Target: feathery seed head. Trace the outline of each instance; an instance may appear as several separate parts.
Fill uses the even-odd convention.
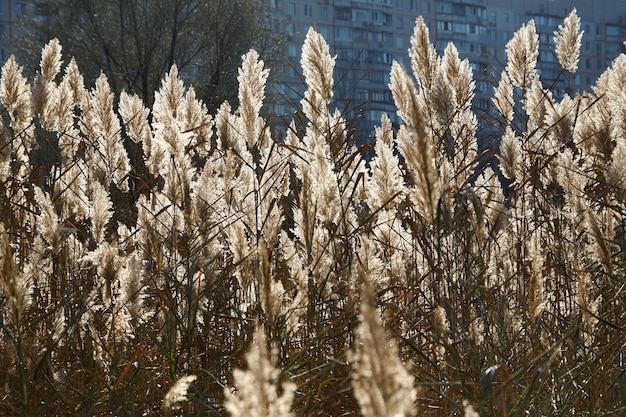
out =
[[[429,31],[422,16],[418,16],[411,39],[411,48],[409,52],[412,70],[420,85],[428,91],[434,79],[439,67],[439,58],[434,46],[430,43],[429,36]]]
[[[58,39],[54,38],[42,49],[42,55],[40,63],[40,71],[45,81],[52,82],[53,80],[60,71],[62,63],[61,54],[62,47],[61,46]]]
[[[73,100],[76,105],[81,106],[87,97],[87,92],[84,85],[84,77],[82,76],[74,58],[72,58],[69,63],[65,69],[64,81],[68,82],[73,94]]]
[[[463,400],[464,412],[464,417],[480,417],[480,415],[474,408],[467,400]]]
[[[245,131],[243,133],[248,143],[249,148],[252,148],[256,142],[260,139],[262,125],[259,121],[259,113],[263,104],[266,83],[269,73],[269,69],[264,69],[264,64],[255,50],[251,50],[243,56],[243,62],[239,72],[238,78],[239,90],[238,96],[239,100],[239,113],[242,119]]]
[[[446,78],[446,74],[440,69],[433,80],[430,91],[429,103],[432,110],[436,129],[445,128],[448,126],[456,110],[456,101],[455,92],[452,86]]]
[[[232,417],[290,417],[294,414],[290,411],[295,392],[295,384],[288,382],[282,383],[282,392],[279,396],[277,385],[280,373],[273,365],[269,358],[264,329],[260,326],[256,331],[251,349],[246,355],[246,361],[249,368],[245,371],[237,369],[233,372],[236,392],[229,388],[225,388],[225,408],[230,412]]]
[[[397,354],[397,344],[393,341],[387,339],[384,326],[372,300],[372,289],[368,288],[372,283],[367,283],[364,287],[364,294],[359,311],[359,325],[356,331],[356,336],[353,349],[348,352],[352,375],[351,382],[362,414],[366,417],[406,417],[414,415],[414,403],[416,396],[416,391],[413,385],[414,377],[406,369]]]
[[[621,136],[617,141],[616,145],[612,153],[611,160],[606,169],[606,178],[607,182],[618,194],[623,196],[626,191],[626,140]]]
[[[506,129],[505,134],[501,142],[500,147],[499,160],[501,169],[504,176],[510,180],[516,178],[521,173],[520,166],[522,160],[521,145],[519,140],[509,125]]]
[[[120,122],[113,108],[114,94],[111,89],[106,76],[102,73],[96,81],[95,86],[91,93],[90,102],[91,107],[86,115],[86,123],[95,135],[97,146],[94,164],[90,167],[98,180],[107,188],[112,181],[125,191],[128,185],[125,177],[130,170],[130,162],[126,151],[123,145],[123,140],[120,133],[121,129]]]
[[[506,71],[503,71],[498,85],[494,90],[494,96],[492,101],[496,109],[504,118],[508,126],[512,122],[514,113],[513,108],[514,102],[512,85]]]
[[[198,377],[194,375],[188,375],[178,379],[174,385],[170,389],[165,396],[163,401],[163,405],[164,409],[168,411],[176,409],[181,407],[184,402],[188,401],[188,390],[192,382],[194,382]]]
[[[626,134],[626,107],[624,104],[626,100],[626,55],[621,53],[614,61],[605,78],[605,93],[608,100],[608,111],[610,115],[610,121],[612,129],[611,133],[616,137],[624,138]]]
[[[10,244],[9,239],[4,227],[0,226],[0,278],[1,286],[9,302],[10,307],[16,322],[20,321],[24,303],[24,289],[20,284],[12,248]]]
[[[68,218],[75,214],[79,218],[84,218],[88,215],[89,211],[88,199],[85,192],[87,188],[88,181],[86,164],[84,160],[79,159],[69,164],[67,168],[63,170],[58,180],[57,185],[54,190],[53,200],[57,200],[61,202],[62,207],[61,211],[63,218]],[[64,155],[73,155],[74,149],[71,145],[66,145],[60,149],[64,150]],[[62,145],[61,138],[72,140],[68,135],[64,135],[59,139],[59,144]],[[70,158],[66,156],[65,158],[66,162]]]
[[[2,104],[9,112],[13,129],[19,132],[26,128],[30,122],[31,114],[31,90],[27,81],[22,75],[23,68],[18,65],[13,55],[11,55],[2,68],[2,77],[0,81],[0,100]]]
[[[569,95],[565,94],[562,100],[547,107],[546,115],[545,116],[547,125],[550,126],[549,135],[556,143],[568,143],[572,140],[574,125],[577,119],[578,98],[572,99]]]
[[[332,72],[334,68],[336,57],[331,57],[329,47],[322,35],[313,28],[309,28],[302,50],[301,64],[307,85],[317,90],[324,99],[331,100],[333,85]]]
[[[445,309],[441,306],[437,306],[433,313],[433,324],[435,329],[438,334],[445,334],[450,332],[450,324]]]
[[[184,108],[184,125],[183,127],[184,131],[192,133],[192,141],[191,145],[196,149],[200,157],[204,158],[210,150],[211,144],[211,137],[213,134],[213,127],[214,123],[213,119],[208,113],[206,105],[201,101],[196,98],[196,94],[193,87],[190,86],[185,97]]]
[[[548,106],[552,101],[552,93],[543,89],[541,80],[536,76],[532,81],[530,87],[525,96],[524,105],[525,111],[529,118],[530,130],[544,126],[546,123],[546,114]]]
[[[376,129],[376,156],[372,159],[371,166],[372,175],[368,179],[368,185],[366,189],[367,198],[372,208],[378,208],[390,204],[395,204],[391,201],[401,195],[404,190],[404,184],[402,172],[400,171],[398,159],[393,150],[393,135],[390,120],[384,115],[381,127]]]
[[[457,48],[451,41],[445,49],[441,62],[441,70],[445,75],[446,79],[453,89],[457,105],[462,108],[470,106],[474,91],[474,84],[472,71],[468,59],[460,60]]]
[[[376,141],[379,143],[384,143],[391,148],[393,140],[393,128],[392,123],[389,117],[385,112],[381,118],[381,123],[380,127],[376,127],[375,130]]]
[[[417,91],[414,83],[402,65],[394,60],[392,64],[389,87],[391,91],[397,110],[397,114],[402,118],[405,123],[410,124],[412,123],[412,116],[414,113],[414,107],[417,100]]]
[[[564,69],[572,73],[576,72],[578,65],[581,42],[583,33],[580,29],[580,19],[577,14],[575,7],[564,21],[564,25],[559,25],[559,30],[554,32],[554,40],[556,44],[555,52],[559,62]]]
[[[46,109],[49,108],[49,104],[52,99],[53,86],[48,82],[44,78],[41,74],[37,74],[33,83],[31,99],[33,109],[39,117],[44,128],[52,129],[53,127],[51,123],[47,120],[47,114]]]
[[[94,182],[91,186],[91,201],[89,213],[92,225],[92,234],[94,239],[97,244],[103,244],[107,225],[113,214],[113,203],[111,202],[108,190],[103,187],[99,182]]]
[[[185,89],[183,81],[179,77],[179,72],[175,63],[170,69],[170,72],[165,75],[160,90],[155,94],[154,109],[153,111],[155,120],[163,121],[170,117],[175,119],[178,117],[178,113],[181,107]]]
[[[336,57],[331,57],[329,47],[321,34],[311,27],[306,36],[302,49],[300,62],[305,80],[308,89],[302,101],[303,109],[309,120],[314,120],[318,119],[318,115],[326,109],[329,104],[333,94],[333,73]]]
[[[39,234],[49,246],[54,254],[59,250],[65,235],[64,229],[49,195],[40,188],[38,187],[34,187],[34,198],[39,207],[40,213],[37,217],[37,225]]]
[[[423,110],[416,100],[412,105],[411,124],[407,126],[401,126],[397,136],[400,150],[406,161],[407,170],[412,179],[413,185],[408,191],[409,196],[419,213],[429,221],[433,221],[438,213],[439,201],[442,195],[442,184],[436,164],[435,152],[431,136],[426,132]]]
[[[78,132],[74,125],[74,119],[75,115],[74,110],[76,105],[71,87],[68,81],[65,78],[59,85],[56,91],[56,98],[53,104],[53,119],[55,123],[57,131],[59,131],[61,135],[71,135],[75,137],[78,137]]]
[[[125,92],[120,93],[119,106],[119,112],[121,116],[127,133],[130,139],[137,143],[144,143],[150,141],[151,131],[148,121],[149,109],[145,107],[142,100],[136,95],[131,95]]]
[[[536,75],[536,65],[539,54],[539,38],[535,26],[534,20],[531,20],[520,28],[506,46],[506,51],[508,59],[506,70],[510,77],[513,85],[524,89],[528,87]]]

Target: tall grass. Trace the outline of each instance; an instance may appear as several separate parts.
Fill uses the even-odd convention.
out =
[[[3,66],[0,87],[3,121],[0,134],[0,281],[0,413],[7,415],[298,415],[431,416],[614,415],[626,412],[624,353],[626,322],[625,298],[626,56],[621,54],[590,91],[556,100],[535,71],[538,40],[532,21],[521,28],[507,46],[509,61],[494,92],[494,117],[502,136],[496,166],[483,166],[477,140],[478,122],[471,105],[475,90],[470,67],[451,43],[438,57],[422,18],[416,24],[410,52],[411,72],[394,62],[390,85],[401,123],[396,127],[384,116],[374,138],[375,155],[367,165],[351,139],[349,120],[332,107],[334,59],[322,37],[311,29],[302,50],[303,76],[307,85],[298,117],[282,130],[261,115],[268,72],[254,50],[244,56],[239,75],[239,108],[224,103],[213,117],[178,76],[175,65],[165,77],[150,110],[133,95],[113,96],[104,75],[88,90],[73,59],[64,67],[59,42],[51,41],[43,50],[39,75],[30,83],[13,57]],[[558,59],[566,70],[575,72],[581,36],[575,11],[556,34]]]

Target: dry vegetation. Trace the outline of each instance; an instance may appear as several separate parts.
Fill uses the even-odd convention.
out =
[[[3,122],[0,134],[1,291],[0,302],[0,415],[134,415],[333,416],[507,416],[614,415],[626,412],[624,353],[626,338],[624,225],[626,173],[626,56],[620,55],[588,94],[554,99],[535,72],[538,38],[532,21],[519,30],[507,47],[509,61],[495,90],[494,105],[502,135],[498,168],[508,181],[501,181],[492,167],[482,166],[476,141],[477,121],[471,107],[474,86],[468,61],[461,61],[452,44],[438,57],[422,19],[417,20],[410,53],[411,73],[394,63],[390,85],[402,123],[396,128],[384,117],[375,137],[375,157],[366,164],[341,113],[331,108],[334,61],[322,36],[311,30],[303,47],[302,66],[307,88],[299,117],[285,129],[275,129],[260,115],[268,72],[253,50],[244,56],[239,78],[239,107],[232,110],[226,102],[213,117],[171,68],[150,110],[134,95],[113,96],[104,75],[88,90],[73,59],[63,67],[59,42],[52,41],[43,49],[40,74],[29,84],[13,57],[3,66],[0,87]],[[573,12],[558,33],[556,53],[565,70],[575,71],[580,41],[578,19]]]

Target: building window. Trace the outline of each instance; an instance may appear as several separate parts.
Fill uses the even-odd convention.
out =
[[[383,25],[388,26],[392,26],[393,24],[393,22],[392,15],[387,13],[383,13],[382,17],[383,21]]]
[[[493,26],[495,26],[496,22],[496,12],[489,12],[489,24]]]
[[[320,18],[326,20],[328,19],[328,7],[324,6],[321,6],[320,9]]]
[[[417,0],[409,0],[410,2],[410,10],[416,11],[417,9]]]
[[[297,55],[297,49],[296,45],[292,44],[290,44],[288,48],[288,57],[293,58],[295,58]]]
[[[377,71],[373,70],[368,72],[368,78],[370,81],[379,82],[383,82],[385,79],[385,72],[381,71]]]
[[[370,99],[373,101],[380,102],[389,102],[393,100],[391,96],[391,92],[387,90],[370,90],[368,94]]]
[[[371,110],[370,113],[370,121],[375,122],[377,123],[381,121],[383,114],[385,114],[387,113],[381,110]]]
[[[383,32],[381,35],[382,41],[384,45],[388,46],[392,46],[393,44],[393,37],[392,33]]]
[[[392,53],[378,51],[374,50],[369,50],[368,53],[368,62],[373,63],[382,63],[391,64],[393,59]]]
[[[551,51],[540,51],[539,60],[541,62],[555,62],[555,56],[553,52]]]
[[[312,5],[308,4],[305,4],[304,7],[304,15],[310,17],[312,16]]]
[[[509,22],[509,14],[507,13],[503,13],[502,19],[504,24],[508,24]]]
[[[368,100],[368,91],[366,90],[355,90],[355,92],[354,94],[356,99],[361,100],[363,101]]]
[[[398,29],[402,29],[404,28],[403,19],[402,17],[397,17],[396,20],[396,28]]]
[[[344,60],[350,60],[350,61],[354,59],[354,51],[353,49],[345,48],[337,48],[336,52],[339,58],[339,59]]]
[[[489,90],[490,84],[487,82],[481,82],[478,87],[478,90],[483,93],[487,93]]]
[[[620,32],[620,30],[619,26],[611,25],[607,25],[606,28],[606,35],[609,36],[619,36]]]
[[[335,27],[335,38],[338,39],[343,39],[352,40],[352,28],[348,27]]]
[[[516,27],[520,27],[522,23],[522,16],[519,14],[515,14],[515,25]]]
[[[352,18],[351,12],[351,8],[336,8],[335,11],[335,16],[337,20],[351,20]]]
[[[288,25],[287,28],[288,35],[293,36],[295,35],[295,25],[292,23]]]
[[[288,15],[290,15],[294,16],[296,13],[296,7],[294,2],[289,2],[291,3],[288,3],[287,11]]]
[[[396,38],[396,48],[404,48],[404,42],[403,37],[399,36],[397,37]]]
[[[398,9],[402,9],[403,7],[403,0],[396,0],[396,8]]]
[[[438,14],[439,13],[452,13],[453,9],[453,7],[451,3],[443,2],[438,2],[436,5]]]

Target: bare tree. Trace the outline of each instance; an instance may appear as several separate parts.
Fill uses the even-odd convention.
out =
[[[187,82],[193,84],[199,96],[209,104],[216,104],[226,99],[235,102],[237,69],[240,64],[242,55],[251,47],[257,47],[266,61],[270,61],[281,44],[279,34],[265,26],[271,22],[271,15],[259,0],[36,0],[23,22],[28,42],[21,41],[23,58],[35,57],[39,51],[36,45],[42,45],[52,38],[58,38],[63,46],[65,56],[75,56],[88,80],[95,80],[103,70],[115,92],[126,90],[139,94],[150,104],[163,76],[174,63]]]

